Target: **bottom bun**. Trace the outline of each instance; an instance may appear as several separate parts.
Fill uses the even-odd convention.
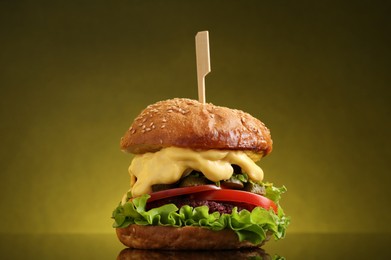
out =
[[[116,232],[119,239],[124,245],[130,248],[143,249],[181,250],[209,250],[214,249],[218,250],[227,249],[233,249],[259,247],[271,237],[269,236],[259,244],[254,244],[247,241],[240,242],[234,231],[227,229],[219,231],[214,231],[206,228],[189,226],[184,227],[154,226],[142,226],[134,224],[124,228],[117,228]]]

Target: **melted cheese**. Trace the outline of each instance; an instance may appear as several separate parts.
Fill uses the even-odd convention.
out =
[[[155,184],[169,184],[177,182],[183,176],[187,174],[192,170],[196,170],[202,172],[206,178],[214,182],[229,179],[233,173],[232,163],[238,165],[242,168],[243,172],[247,173],[250,179],[254,181],[262,181],[263,177],[263,170],[253,161],[261,158],[241,151],[215,150],[197,151],[185,148],[169,147],[154,153],[147,153],[135,156],[129,168],[129,173],[131,177],[131,190],[133,196],[139,196],[143,194],[152,192],[151,186]]]

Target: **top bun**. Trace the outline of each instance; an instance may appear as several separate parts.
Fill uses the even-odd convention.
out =
[[[260,121],[249,114],[239,110],[218,106],[208,103],[204,104],[194,100],[181,98],[169,99],[171,100],[160,101],[147,107],[141,113],[134,121],[121,140],[121,149],[128,152],[136,154],[140,154],[148,152],[155,152],[163,148],[172,146],[184,148],[207,150],[212,149],[250,151],[264,156],[271,152],[272,148],[272,142],[269,129]]]

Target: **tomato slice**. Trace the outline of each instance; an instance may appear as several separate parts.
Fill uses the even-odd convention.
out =
[[[201,200],[219,201],[228,202],[233,202],[239,205],[246,205],[247,209],[251,210],[257,206],[262,207],[268,210],[272,208],[276,214],[277,212],[277,207],[275,203],[271,200],[263,196],[249,192],[238,190],[226,189],[222,189],[214,185],[202,185],[196,186],[170,189],[151,193],[148,202],[151,202],[172,197],[184,195],[191,195],[191,198]]]
[[[178,188],[164,190],[156,192],[151,193],[150,196],[151,196],[148,200],[148,202],[150,202],[163,199],[182,195],[191,194],[195,194],[201,192],[217,190],[220,190],[221,188],[215,185],[201,185],[197,186],[194,186]]]
[[[218,190],[206,191],[192,195],[196,199],[204,200],[219,201],[241,203],[243,203],[254,206],[252,208],[259,206],[264,208],[268,210],[272,208],[276,214],[277,212],[277,205],[271,200],[261,195],[256,194],[249,192],[239,190],[222,189]]]

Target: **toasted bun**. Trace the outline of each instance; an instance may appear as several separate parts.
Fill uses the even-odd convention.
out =
[[[183,227],[155,226],[142,226],[134,224],[124,228],[117,228],[116,232],[119,239],[125,246],[138,249],[153,249],[176,250],[199,250],[222,249],[233,249],[259,247],[268,240],[268,238],[260,244],[255,245],[247,241],[239,242],[238,237],[232,230],[227,229],[219,231],[214,231],[205,228],[189,226]]]
[[[163,148],[173,146],[185,148],[206,150],[213,149],[242,150],[247,150],[264,156],[271,152],[272,148],[272,142],[269,130],[263,123],[249,114],[239,110],[216,106],[212,104],[203,104],[194,100],[177,98],[158,102],[147,107],[134,121],[129,129],[121,140],[121,149],[130,153],[139,154],[158,151]]]

